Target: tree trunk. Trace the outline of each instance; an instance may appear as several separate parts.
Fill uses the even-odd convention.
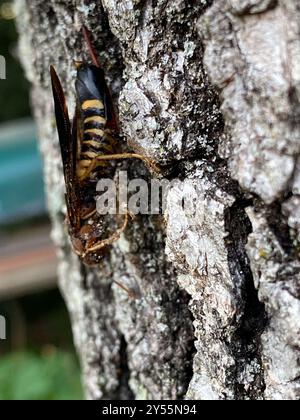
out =
[[[170,0],[71,0],[63,2],[58,0],[15,0],[19,10],[20,54],[28,79],[32,82],[32,103],[39,129],[41,150],[43,155],[49,208],[53,224],[53,238],[59,250],[59,284],[70,312],[76,347],[80,356],[87,398],[94,399],[298,399],[300,386],[299,345],[300,305],[299,301],[300,261],[300,165],[297,161],[300,147],[300,8],[297,0],[210,0],[198,1]],[[64,184],[53,110],[48,69],[52,63],[61,77],[70,108],[74,109],[74,60],[88,55],[80,30],[82,23],[91,31],[118,108],[121,131],[130,149],[150,157],[160,165],[169,164],[163,174],[174,183],[167,193],[165,216],[137,216],[98,268],[89,269],[83,266],[71,250],[65,225]],[[141,162],[129,161],[122,164],[132,177],[150,178]],[[185,207],[179,206],[184,196],[197,210],[197,217],[191,218]],[[116,279],[137,293],[134,299],[112,281]]]

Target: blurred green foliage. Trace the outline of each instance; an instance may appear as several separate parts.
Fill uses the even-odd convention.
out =
[[[51,348],[44,354],[39,355],[34,353],[13,353],[0,359],[0,400],[77,400],[83,398],[80,382],[79,368],[76,362],[74,355],[70,353]]]
[[[0,0],[0,55],[4,56],[6,63],[6,80],[0,80],[0,122],[6,121],[12,119],[23,117],[30,115],[28,84],[25,79],[20,64],[16,58],[17,40],[17,34],[14,22],[12,19],[5,19],[1,12],[1,8],[7,1]]]

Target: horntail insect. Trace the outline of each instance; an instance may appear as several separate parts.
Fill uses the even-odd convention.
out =
[[[110,245],[119,238],[126,226],[130,217],[129,212],[125,215],[121,226],[112,234],[105,238],[106,234],[102,216],[96,212],[95,187],[98,180],[113,171],[112,161],[121,159],[134,158],[140,159],[155,170],[157,169],[153,162],[141,155],[134,153],[118,153],[118,130],[111,96],[105,80],[104,73],[96,56],[87,29],[83,28],[83,34],[88,46],[93,64],[89,64],[85,62],[75,62],[77,69],[77,75],[75,84],[76,96],[76,109],[72,124],[70,120],[64,93],[59,79],[53,66],[50,69],[56,121],[61,151],[66,189],[67,222],[72,245],[75,252],[85,265],[94,265],[98,264],[107,251]]]

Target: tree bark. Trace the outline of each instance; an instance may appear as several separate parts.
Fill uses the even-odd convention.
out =
[[[39,129],[40,147],[43,154],[49,209],[53,224],[53,238],[59,250],[59,283],[71,316],[75,343],[80,357],[87,399],[104,399],[298,399],[300,386],[299,345],[300,307],[299,298],[300,184],[299,143],[300,89],[300,8],[297,0],[206,0],[202,1],[166,0],[73,0],[67,1],[17,0],[20,40],[20,57],[32,86],[32,103]],[[168,190],[165,216],[137,216],[98,268],[89,269],[82,266],[71,250],[65,225],[64,184],[53,112],[48,68],[53,63],[62,79],[70,108],[74,109],[74,60],[87,56],[80,29],[83,23],[92,33],[118,109],[121,132],[131,150],[149,156],[162,166],[167,163],[171,169],[165,173],[174,186]],[[122,165],[132,177],[150,178],[142,163],[126,162]],[[186,196],[197,209],[196,221],[179,205]],[[112,281],[117,280],[136,291],[136,299],[129,296]]]

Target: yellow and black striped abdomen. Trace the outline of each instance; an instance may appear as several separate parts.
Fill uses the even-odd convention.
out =
[[[115,140],[111,135],[110,130],[105,128],[107,122],[105,117],[104,104],[100,99],[88,99],[82,102],[81,107],[82,122],[83,126],[82,133],[80,156],[77,169],[77,174],[80,180],[84,180],[91,177],[95,177],[98,173],[101,174],[101,168],[109,167],[109,161],[96,161],[97,156],[114,153]]]

